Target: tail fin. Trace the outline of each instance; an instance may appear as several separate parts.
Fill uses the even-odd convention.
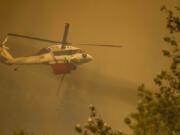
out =
[[[2,62],[4,62],[8,64],[11,64],[13,59],[14,59],[12,55],[8,52],[9,48],[5,45],[8,39],[8,37],[6,37],[2,43],[0,47],[0,55]]]

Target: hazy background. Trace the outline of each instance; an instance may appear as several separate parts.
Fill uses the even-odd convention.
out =
[[[15,72],[13,69],[17,66],[7,66],[0,63],[0,134],[5,135],[11,135],[13,130],[23,129],[37,133],[50,133],[56,135],[61,134],[74,135],[74,125],[79,122],[82,123],[86,121],[88,116],[88,105],[92,102],[98,109],[98,111],[107,122],[115,128],[120,128],[125,131],[129,131],[127,127],[123,122],[123,118],[135,109],[137,101],[136,94],[136,89],[139,84],[144,83],[150,88],[154,88],[152,79],[162,68],[165,69],[168,61],[161,56],[161,50],[164,44],[162,37],[166,35],[165,22],[165,16],[160,11],[160,7],[168,1],[163,0],[64,0],[0,0],[0,37],[1,42],[8,32],[21,34],[55,40],[61,40],[65,21],[71,24],[68,40],[74,44],[74,46],[80,47],[94,57],[94,61],[85,65],[83,65],[66,77],[61,90],[59,96],[56,95],[60,76],[54,75],[50,67],[41,65],[22,66],[18,66],[19,70]],[[42,47],[46,47],[50,44],[27,40],[16,38],[10,38],[8,44],[14,56],[21,56],[33,54]],[[88,43],[119,44],[124,46],[120,49],[114,48],[108,48],[81,46],[76,45],[76,43]]]

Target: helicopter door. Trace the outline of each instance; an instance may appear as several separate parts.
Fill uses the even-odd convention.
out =
[[[56,63],[68,63],[69,62],[69,58],[70,56],[69,51],[65,50],[67,51],[55,51],[53,52],[53,56],[56,61]]]
[[[53,52],[52,53],[52,54],[54,58],[55,61],[51,64],[51,66],[55,74],[65,74],[70,73],[71,70],[74,69],[72,64],[68,62],[68,56],[66,52],[67,51],[55,51]]]

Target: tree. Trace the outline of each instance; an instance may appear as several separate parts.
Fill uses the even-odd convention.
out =
[[[178,43],[176,39],[180,30],[180,17],[172,12],[174,11],[167,9],[164,5],[160,10],[167,13],[167,28],[169,31],[169,36],[164,38],[164,41],[168,44],[170,49],[162,51],[164,56],[168,57],[171,61],[171,63],[169,71],[163,71],[155,77],[154,81],[158,88],[155,92],[148,90],[142,84],[138,89],[139,102],[137,108],[137,112],[130,115],[130,118],[126,118],[126,122],[132,130],[134,135],[180,135],[180,54],[179,47]],[[178,14],[180,10],[176,6],[176,10]]]
[[[125,123],[129,126],[132,131],[132,135],[180,135],[180,51],[179,45],[177,40],[180,33],[180,8],[176,6],[174,11],[170,10],[164,6],[160,9],[167,14],[167,28],[169,32],[169,37],[164,37],[164,41],[169,45],[169,50],[162,50],[164,56],[165,56],[171,60],[170,67],[168,71],[161,71],[154,79],[155,85],[159,86],[156,91],[153,91],[146,89],[144,84],[140,85],[138,89],[138,93],[139,101],[137,107],[137,111],[129,115],[129,117],[125,118]],[[91,107],[91,114],[89,119],[87,123],[82,127],[78,124],[75,129],[80,133],[84,135],[119,135],[124,134],[121,132],[113,131],[111,127],[107,126],[103,119],[96,115],[94,107]]]
[[[76,125],[75,128],[77,132],[83,135],[124,135],[121,130],[114,130],[108,125],[107,124],[99,115],[97,115],[95,107],[92,105],[90,105],[90,112],[91,112],[89,117],[87,123],[84,124],[84,126],[82,126],[79,124]]]

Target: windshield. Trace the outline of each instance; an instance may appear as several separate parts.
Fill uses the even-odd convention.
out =
[[[38,51],[40,52],[37,52],[37,55],[46,54],[44,53],[49,53],[50,51],[51,50],[47,48],[43,48]]]

